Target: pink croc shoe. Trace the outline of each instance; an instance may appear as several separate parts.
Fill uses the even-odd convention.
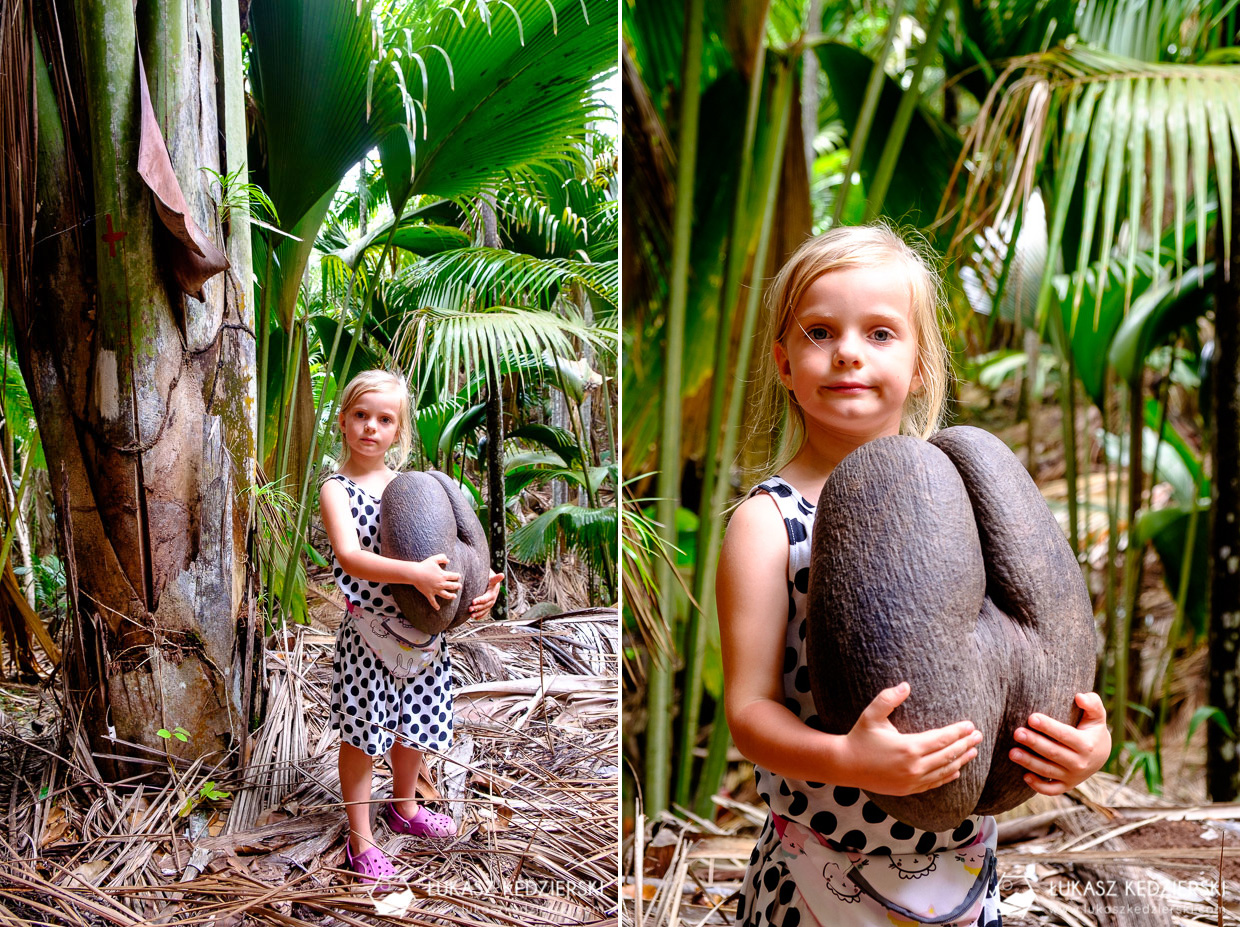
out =
[[[393,890],[395,886],[388,884],[383,880],[392,879],[397,875],[395,869],[387,855],[380,849],[374,846],[354,856],[346,838],[346,865],[359,876],[360,881],[375,883],[375,890],[385,892]]]
[[[390,827],[395,833],[431,837],[445,838],[454,836],[458,832],[455,823],[450,816],[432,812],[423,804],[412,818],[407,819],[400,814],[394,803],[388,803],[384,810],[385,817]]]

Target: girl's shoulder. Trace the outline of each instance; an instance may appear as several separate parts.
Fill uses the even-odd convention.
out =
[[[335,483],[351,486],[377,501],[381,499],[384,490],[391,481],[397,476],[397,472],[388,468],[384,474],[367,477],[364,481],[359,477],[352,477],[340,471],[331,474],[324,480],[323,487]]]

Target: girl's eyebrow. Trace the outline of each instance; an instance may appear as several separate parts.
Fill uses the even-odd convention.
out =
[[[901,315],[896,311],[883,308],[872,308],[865,311],[864,320],[868,322],[878,321],[887,323],[910,324],[910,320]],[[828,322],[836,320],[836,314],[829,309],[810,308],[802,314],[794,313],[794,318],[804,325],[814,322],[824,321]]]

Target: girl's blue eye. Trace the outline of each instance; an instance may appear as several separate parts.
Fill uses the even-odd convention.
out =
[[[894,336],[891,331],[884,329],[879,329],[874,334],[875,339],[881,342],[891,341]]]
[[[819,326],[815,326],[808,329],[807,334],[814,340],[821,340],[826,338],[829,334],[825,328]]]

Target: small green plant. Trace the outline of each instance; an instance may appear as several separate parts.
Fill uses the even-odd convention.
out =
[[[286,234],[262,218],[264,214],[274,222],[279,223],[276,209],[268,194],[257,184],[240,182],[240,176],[244,168],[239,168],[224,175],[205,166],[199,169],[208,175],[219,186],[219,198],[218,205],[221,224],[227,224],[230,220],[233,209],[248,215],[251,222],[276,233]]]
[[[231,793],[218,789],[216,782],[209,780],[203,783],[196,794],[186,791],[177,775],[175,767],[169,759],[169,769],[183,800],[178,813],[180,817],[188,816],[194,809],[205,802],[216,801],[230,797]],[[159,729],[155,734],[167,741],[175,739],[183,743],[188,742],[190,736],[188,731],[178,725],[170,731],[164,728]]]
[[[187,795],[178,813],[180,817],[188,816],[195,808],[207,801],[215,801],[229,797],[231,793],[219,790],[214,781],[207,780],[200,788],[197,795]]]

